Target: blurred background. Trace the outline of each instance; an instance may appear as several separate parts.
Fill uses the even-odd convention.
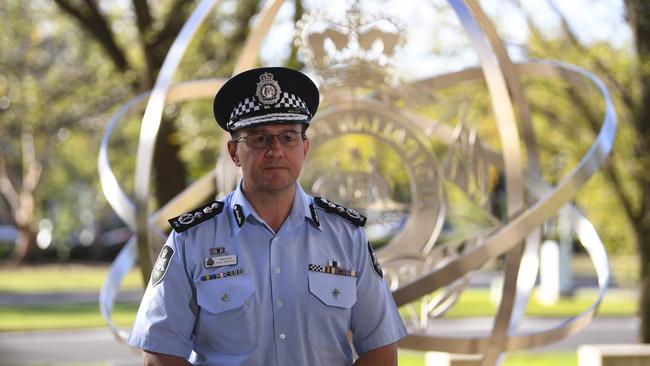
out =
[[[61,0],[4,0],[0,6],[0,365],[100,364],[137,362],[137,354],[112,339],[97,308],[97,295],[110,264],[131,234],[105,200],[98,182],[97,159],[101,137],[111,115],[123,104],[140,93],[151,89],[171,44],[198,2],[182,0],[131,1]],[[625,336],[606,337],[603,342],[650,343],[650,280],[650,98],[650,5],[640,0],[575,0],[567,3],[555,0],[484,0],[478,2],[490,16],[514,61],[544,58],[560,60],[592,71],[606,84],[616,105],[619,127],[615,149],[605,166],[580,190],[574,202],[597,228],[610,256],[614,282],[598,316],[625,325]],[[531,77],[523,80],[532,109],[545,180],[554,185],[574,167],[591,144],[602,123],[603,102],[593,90],[582,90],[560,82]],[[364,10],[386,12],[409,24],[407,43],[396,61],[395,72],[405,81],[476,66],[479,61],[446,1],[365,1],[358,2]],[[160,207],[216,164],[221,132],[212,117],[211,102],[201,101],[167,105],[155,149],[152,206]],[[212,13],[191,44],[175,76],[177,81],[228,77],[264,1],[225,1]],[[533,302],[526,315],[550,318],[572,316],[589,306],[596,296],[595,277],[591,262],[579,245],[571,245],[572,290],[553,303]],[[317,7],[318,1],[294,0],[285,3],[262,49],[259,65],[283,65],[301,69],[305,64],[294,42],[294,24],[307,11]],[[141,114],[137,114],[119,125],[110,144],[111,164],[123,188],[131,193]],[[445,318],[491,317],[497,308],[490,296],[494,268],[487,268]],[[505,364],[576,364],[576,345],[592,340],[578,340],[565,346],[509,356]],[[117,323],[127,329],[133,320],[142,290],[142,278],[135,269],[126,279],[113,315]],[[480,123],[481,117],[489,113],[489,94],[473,93],[471,101],[463,98],[470,91],[457,88],[449,93],[470,105],[468,114]],[[72,334],[70,344],[95,338],[103,341],[82,358],[82,349],[58,353],[47,348],[46,343]],[[399,364],[424,365],[424,354],[404,350]],[[331,12],[343,12],[354,1],[330,1]],[[497,141],[497,131],[482,130],[483,134]],[[45,342],[39,357],[36,338]],[[67,333],[79,329],[92,333]]]

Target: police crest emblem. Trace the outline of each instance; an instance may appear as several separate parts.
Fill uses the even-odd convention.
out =
[[[371,259],[373,266],[374,269],[378,276],[383,279],[383,271],[382,269],[379,261],[370,242],[368,242],[368,248]]]
[[[262,74],[259,78],[261,80],[257,83],[256,94],[257,99],[258,98],[259,102],[265,105],[269,105],[276,104],[281,98],[282,92],[279,85],[278,81],[274,79],[273,74],[267,72]]]
[[[151,277],[151,285],[154,286],[158,285],[163,279],[166,273],[170,263],[170,261],[174,253],[174,249],[169,246],[165,245],[162,249],[157,259],[152,272]]]

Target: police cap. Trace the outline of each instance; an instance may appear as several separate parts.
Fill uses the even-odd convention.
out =
[[[309,124],[318,107],[319,99],[319,93],[316,86],[309,77],[299,71],[282,67],[265,67],[245,71],[236,75],[226,82],[216,94],[213,106],[215,118],[222,129],[232,132],[241,128],[265,124],[294,123]]]

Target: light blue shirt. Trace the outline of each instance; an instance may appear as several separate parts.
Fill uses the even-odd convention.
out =
[[[364,229],[336,214],[322,209],[297,185],[291,212],[276,234],[256,213],[239,188],[225,198],[223,209],[219,214],[180,233],[173,231],[164,245],[174,249],[165,273],[150,282],[146,290],[128,344],[153,352],[169,354],[186,358],[195,365],[321,365],[325,366],[348,365],[352,364],[352,351],[346,335],[351,330],[353,344],[358,354],[395,342],[407,334],[388,288],[374,268]]]

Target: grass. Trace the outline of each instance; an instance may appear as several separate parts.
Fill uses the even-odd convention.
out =
[[[106,323],[99,313],[98,304],[83,304],[73,303],[71,304],[42,305],[0,306],[0,331],[19,331],[42,330],[70,329],[104,327]],[[122,327],[130,327],[134,321],[138,306],[138,303],[117,303],[112,314],[112,318],[115,324]]]
[[[542,353],[530,352],[516,352],[507,355],[502,366],[577,366],[577,356],[575,352],[546,352]],[[424,352],[419,352],[399,349],[399,366],[425,366],[425,356]]]
[[[562,298],[554,305],[546,305],[539,302],[534,295],[530,297],[530,301],[525,315],[541,317],[565,317],[578,314],[587,309],[596,300],[597,294],[595,289],[578,290],[572,297]],[[498,306],[490,301],[490,291],[486,289],[469,289],[462,293],[458,302],[447,312],[446,317],[451,318],[477,317],[484,316],[495,316]],[[631,291],[610,290],[605,296],[597,311],[600,316],[630,316],[636,314],[637,304],[636,294]]]
[[[94,265],[66,264],[64,265],[48,265],[26,266],[0,269],[0,292],[24,293],[45,292],[90,291],[99,291],[107,277],[108,266],[102,265]],[[137,289],[142,288],[142,280],[138,271],[132,270],[125,278],[122,285],[123,289]]]
[[[0,293],[5,292],[22,294],[39,292],[99,291],[106,277],[108,266],[72,265],[49,265],[0,269]],[[88,304],[63,304],[0,306],[0,331],[100,327],[106,325],[95,302]],[[588,308],[596,298],[596,290],[580,290],[573,297],[561,299],[559,303],[549,306],[541,304],[532,296],[527,311],[527,316],[552,317],[566,317],[578,314]],[[497,308],[490,300],[489,289],[467,289],[461,296],[457,304],[451,308],[445,317],[456,318],[494,316]],[[632,291],[610,291],[606,296],[598,311],[599,316],[630,316],[636,313],[637,298]],[[115,323],[121,326],[128,327],[134,320],[137,304],[133,303],[116,304],[112,317]],[[141,289],[141,279],[138,271],[131,271],[123,283],[122,289]]]

